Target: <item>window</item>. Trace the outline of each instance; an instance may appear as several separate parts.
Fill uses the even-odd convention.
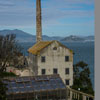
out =
[[[57,50],[57,47],[54,47],[53,50]]]
[[[69,80],[65,80],[66,85],[69,85]]]
[[[59,71],[55,68],[54,70],[53,68],[53,74],[57,74],[58,72]]]
[[[66,62],[69,61],[69,56],[65,56],[65,60]]]
[[[41,58],[41,62],[45,62],[45,56],[42,56]]]
[[[69,68],[66,68],[65,70],[65,74],[69,74]]]
[[[42,75],[44,75],[46,71],[44,70],[46,69],[42,69],[42,73],[41,71]]]

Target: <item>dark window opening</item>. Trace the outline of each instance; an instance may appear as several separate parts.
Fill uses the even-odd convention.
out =
[[[41,62],[45,62],[45,56],[42,56],[41,58]]]
[[[65,60],[66,62],[69,61],[69,56],[65,56]]]
[[[66,68],[65,70],[65,74],[69,74],[69,68]]]
[[[65,80],[66,85],[69,85],[69,80]]]
[[[57,74],[58,72],[59,71],[55,68],[54,70],[53,68],[53,74]]]
[[[42,69],[42,75],[44,75],[46,71],[44,70],[46,69]]]
[[[54,47],[53,50],[57,50],[57,47]]]

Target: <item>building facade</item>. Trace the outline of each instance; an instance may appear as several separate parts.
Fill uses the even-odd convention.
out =
[[[65,84],[71,86],[73,85],[73,51],[68,48],[60,43],[61,42],[55,41],[41,41],[37,43],[33,46],[34,47],[29,48],[28,53],[29,51],[29,67],[31,71],[32,74],[35,75],[44,75],[59,74]]]

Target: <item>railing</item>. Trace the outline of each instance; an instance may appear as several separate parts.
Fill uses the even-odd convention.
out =
[[[88,94],[75,90],[68,87],[67,88],[67,100],[94,100],[94,96]]]

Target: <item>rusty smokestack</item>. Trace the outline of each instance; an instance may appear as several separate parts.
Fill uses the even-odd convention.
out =
[[[41,0],[36,0],[36,42],[42,41],[42,27],[41,14]]]

